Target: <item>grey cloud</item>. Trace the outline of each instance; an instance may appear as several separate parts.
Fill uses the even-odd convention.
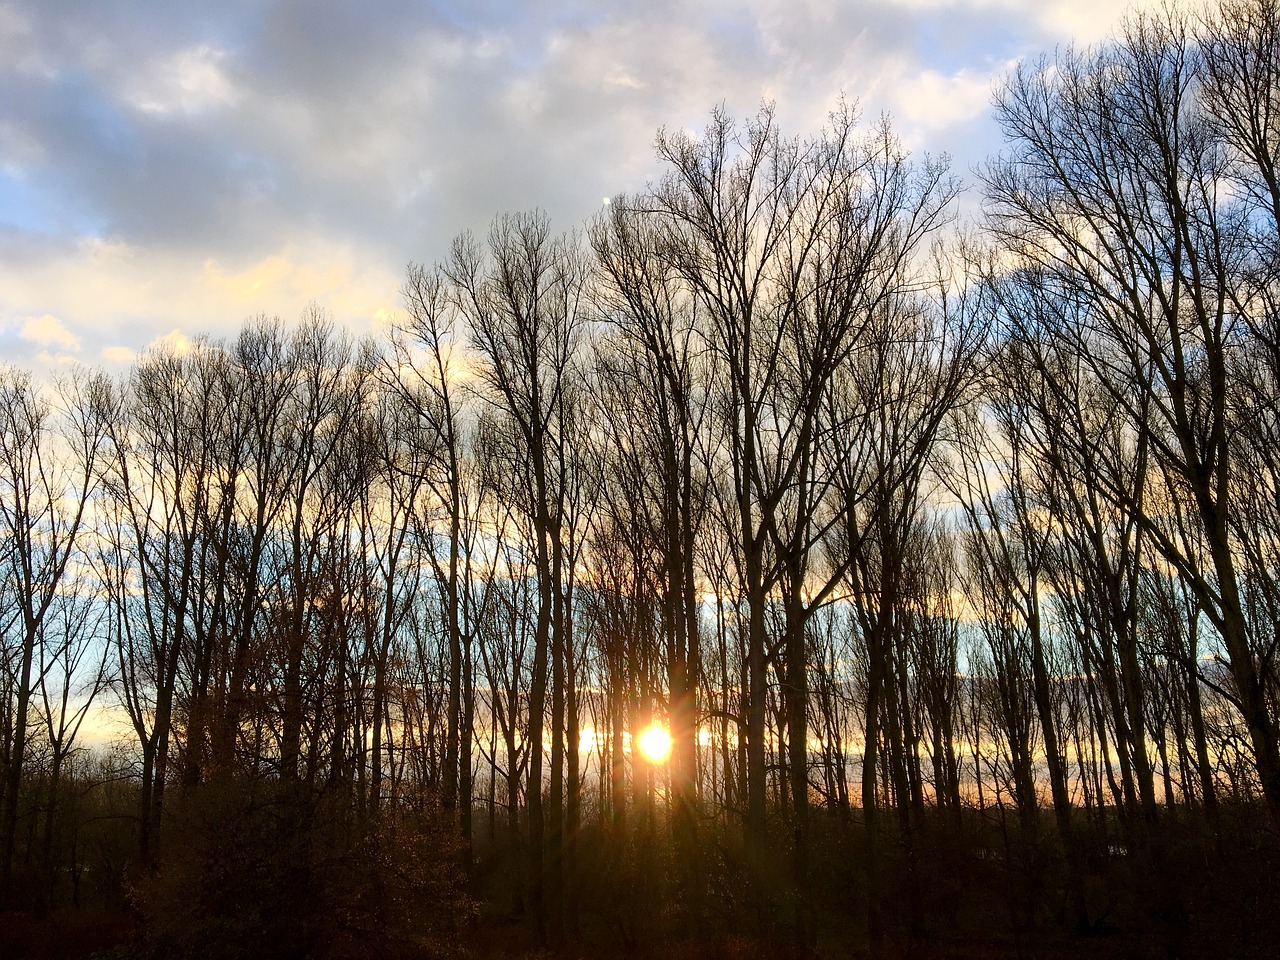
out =
[[[659,172],[651,147],[658,127],[699,127],[716,103],[741,116],[774,97],[786,132],[810,133],[843,92],[873,117],[902,95],[882,78],[924,69],[980,71],[1036,45],[1035,30],[1010,10],[949,7],[925,15],[894,3],[782,2],[681,4],[673,0],[645,3],[391,2],[365,6],[329,0],[222,3],[194,13],[192,4],[65,2],[15,4],[10,9],[29,23],[23,67],[0,60],[0,121],[31,145],[20,186],[46,199],[47,233],[82,232],[119,237],[133,245],[244,268],[290,243],[319,237],[397,273],[407,260],[442,257],[452,236],[466,227],[482,232],[494,213],[540,206],[565,230],[598,208],[602,196],[637,190]],[[945,131],[952,141],[929,146],[956,152],[963,167],[993,149],[989,123],[969,122]],[[197,51],[193,83],[217,73],[227,87],[202,100],[199,90],[163,90],[183,52]]]

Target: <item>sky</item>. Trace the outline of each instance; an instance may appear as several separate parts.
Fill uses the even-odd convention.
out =
[[[435,263],[464,229],[483,235],[495,214],[541,208],[557,230],[571,230],[599,210],[605,197],[638,191],[663,173],[652,148],[659,128],[700,130],[717,104],[743,118],[772,100],[783,135],[814,135],[843,96],[870,122],[884,113],[912,153],[950,154],[955,174],[972,184],[974,168],[1002,147],[991,113],[991,90],[1019,61],[1102,40],[1119,23],[1121,7],[1107,0],[763,0],[735,4],[716,0],[512,0],[387,0],[380,2],[229,0],[206,4],[165,0],[0,0],[0,361],[47,373],[76,363],[119,371],[151,345],[233,335],[247,318],[264,315],[294,320],[313,303],[358,337],[382,328],[396,317],[407,263]]]

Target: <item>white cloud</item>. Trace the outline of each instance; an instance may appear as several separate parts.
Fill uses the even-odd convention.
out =
[[[45,347],[58,346],[78,351],[80,344],[80,339],[69,331],[60,320],[51,314],[27,317],[23,322],[19,336],[27,342]]]
[[[360,264],[346,250],[288,245],[280,251],[246,265],[225,265],[214,258],[203,262],[198,282],[200,296],[221,305],[224,311],[239,308],[240,320],[251,314],[266,312],[288,317],[297,315],[308,302],[314,301],[348,323],[373,324],[380,312],[391,309],[399,298],[400,277]]]
[[[648,87],[646,83],[637,79],[629,73],[618,71],[605,76],[604,81],[607,85],[635,90],[642,90]]]
[[[115,365],[127,365],[133,362],[137,355],[136,351],[130,348],[116,345],[104,347],[100,352],[100,356],[104,362]]]
[[[949,75],[929,69],[915,72],[903,71],[889,87],[895,106],[894,114],[912,128],[913,138],[938,141],[927,135],[955,126],[968,123],[986,114],[990,109],[993,84],[1016,66],[1016,61],[1006,61],[989,70],[962,69]]]
[[[133,259],[137,252],[133,245],[118,237],[104,237],[86,236],[79,239],[78,248],[93,263],[101,267],[112,265],[122,265]]]
[[[0,324],[0,349],[14,364],[54,365],[74,353],[107,364],[128,364],[135,353],[162,341],[180,348],[174,330],[189,338],[201,333],[217,338],[234,336],[246,320],[259,314],[295,320],[312,301],[333,315],[336,322],[357,336],[372,332],[399,306],[402,275],[364,254],[318,240],[285,246],[263,257],[244,257],[229,249],[199,262],[183,252],[104,241],[85,241],[60,249],[28,253],[26,262],[0,271],[0,318],[11,317],[6,329]]]
[[[179,329],[175,328],[163,335],[155,338],[148,343],[144,352],[157,351],[170,352],[179,356],[184,355],[190,351],[192,342],[190,338]]]
[[[70,366],[80,363],[79,358],[71,354],[63,352],[55,353],[50,353],[49,351],[41,350],[35,356],[36,362],[43,367]]]
[[[208,45],[201,45],[181,50],[154,64],[133,81],[127,97],[134,106],[145,113],[160,114],[182,113],[189,115],[234,103],[238,98],[238,89],[225,68],[228,58],[225,52]]]
[[[1114,34],[1125,16],[1141,11],[1156,12],[1165,6],[1165,0],[1130,0],[1123,4],[1118,4],[1113,0],[1070,0],[1066,2],[1053,3],[1039,8],[1039,22],[1048,33],[1062,38],[1078,46],[1087,46],[1101,41]]]

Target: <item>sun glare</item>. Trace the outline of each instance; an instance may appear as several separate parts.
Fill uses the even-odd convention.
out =
[[[639,736],[639,745],[642,752],[647,759],[654,763],[664,762],[670,754],[672,744],[669,733],[661,726],[654,723]]]

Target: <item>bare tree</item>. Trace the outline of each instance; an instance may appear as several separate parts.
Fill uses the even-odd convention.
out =
[[[563,810],[564,691],[569,612],[566,601],[565,483],[570,440],[563,432],[572,365],[585,316],[582,294],[584,276],[578,255],[567,240],[553,240],[543,215],[499,216],[490,230],[487,255],[470,236],[458,238],[445,271],[458,289],[460,307],[467,320],[472,345],[485,361],[476,371],[490,400],[511,423],[512,454],[529,481],[524,503],[530,518],[539,594],[529,712],[530,765],[527,798],[530,826],[530,892],[538,933],[559,942],[563,937]],[[542,806],[543,728],[549,679],[552,698],[549,868],[544,876],[544,829],[547,825]],[[545,896],[544,880],[551,884],[550,898]]]
[[[1225,9],[1221,23],[1228,32],[1200,47],[1187,18],[1178,12],[1133,17],[1120,41],[1090,53],[1064,52],[1056,60],[1022,67],[998,95],[997,116],[1007,136],[1008,153],[985,174],[993,228],[1015,258],[1039,271],[1042,292],[1062,303],[1087,305],[1055,331],[1072,345],[1107,398],[1148,445],[1153,466],[1195,507],[1191,540],[1203,541],[1206,564],[1165,518],[1142,506],[1142,486],[1117,485],[1100,476],[1106,496],[1125,507],[1155,550],[1192,589],[1225,647],[1268,805],[1280,817],[1280,755],[1276,722],[1249,627],[1242,581],[1247,578],[1231,527],[1242,478],[1232,439],[1230,357],[1249,326],[1239,310],[1251,286],[1251,219],[1237,215],[1234,183],[1255,200],[1270,196],[1249,186],[1267,182],[1269,155],[1255,149],[1273,127],[1270,92],[1258,101],[1256,119],[1241,113],[1243,92],[1226,99],[1218,78],[1236,73],[1262,85],[1275,56],[1249,54],[1275,14],[1244,5]],[[1219,92],[1198,100],[1207,58],[1218,62],[1206,75]],[[1254,163],[1243,182],[1232,151]],[[1225,41],[1237,9],[1243,32]]]
[[[597,356],[598,414],[607,426],[616,483],[622,488],[606,495],[606,503],[629,511],[630,516],[612,515],[611,529],[625,538],[629,521],[642,525],[637,534],[656,548],[666,677],[667,711],[672,741],[673,830],[685,881],[685,903],[695,910],[699,858],[697,845],[698,793],[697,748],[702,631],[700,624],[696,540],[703,526],[706,484],[705,455],[707,405],[705,348],[699,331],[696,300],[689,296],[679,273],[662,253],[663,233],[642,212],[644,201],[619,198],[593,223],[590,238],[602,275],[597,291],[598,305],[615,334]],[[643,547],[635,543],[630,551],[637,564]],[[646,575],[637,568],[633,584],[643,584]]]
[[[100,378],[82,377],[65,382],[51,394],[34,383],[28,374],[4,367],[0,372],[0,535],[5,543],[0,559],[6,605],[2,631],[15,637],[12,687],[13,711],[4,746],[6,764],[0,808],[0,896],[9,899],[20,799],[30,735],[32,698],[41,687],[35,669],[47,659],[46,649],[57,649],[56,610],[84,564],[83,529],[97,481],[104,442],[105,384]],[[61,642],[81,647],[73,629],[72,636],[62,635]]]
[[[467,374],[468,360],[463,354],[456,303],[447,278],[438,269],[431,271],[411,265],[404,292],[408,310],[401,337],[392,338],[397,390],[419,422],[420,449],[415,459],[437,507],[445,516],[444,551],[431,550],[430,558],[442,595],[449,652],[448,709],[445,766],[442,801],[446,810],[460,809],[460,830],[470,862],[472,799],[472,640],[476,629],[468,584],[473,573],[465,530],[474,509],[467,494],[465,434],[468,412],[461,382]],[[420,360],[411,353],[416,349],[422,355]]]

